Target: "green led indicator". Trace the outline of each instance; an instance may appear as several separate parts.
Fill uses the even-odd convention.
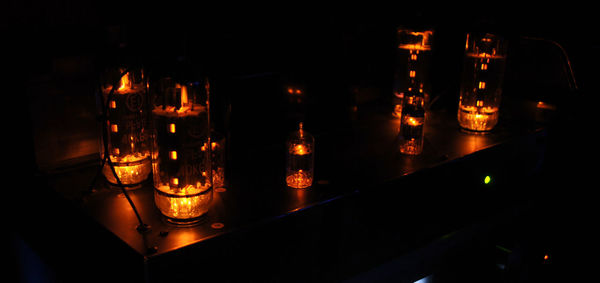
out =
[[[489,184],[491,182],[491,178],[489,175],[485,177],[484,180],[484,184]]]

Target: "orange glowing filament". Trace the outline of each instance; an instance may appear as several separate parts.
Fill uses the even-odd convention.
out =
[[[187,88],[186,86],[182,86],[181,89],[181,104],[182,108],[183,106],[188,104],[188,95]]]
[[[299,144],[295,146],[294,146],[293,150],[293,154],[298,155],[305,155],[309,153],[309,152],[308,148],[304,145],[303,144]]]
[[[174,123],[170,123],[172,124],[169,124],[169,129],[167,130],[171,133],[175,133],[176,131],[176,127]]]
[[[129,75],[129,73],[125,73],[121,78],[120,82],[120,86],[118,89],[118,91],[122,91],[131,88],[131,83]]]
[[[419,126],[420,124],[416,119],[412,117],[408,117],[407,122],[410,126]]]
[[[213,151],[217,148],[218,144],[215,142],[211,142],[211,150]],[[206,143],[204,143],[201,147],[201,151],[206,151],[207,147]]]
[[[430,50],[431,46],[429,45],[430,43],[429,37],[433,34],[433,31],[425,31],[423,32],[410,32],[410,35],[416,37],[420,37],[420,42],[411,43],[407,44],[401,44],[397,47],[403,49],[416,50]]]
[[[177,160],[177,152],[175,151],[170,151],[170,158],[173,160]]]
[[[409,77],[414,78],[416,75],[416,71],[414,70],[410,70],[409,75]]]

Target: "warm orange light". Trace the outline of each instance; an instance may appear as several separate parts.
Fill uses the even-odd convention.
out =
[[[489,107],[484,105],[482,100],[477,101],[477,106],[467,106],[459,105],[459,110],[461,115],[459,117],[459,121],[462,127],[476,131],[486,131],[491,130],[489,124],[493,123],[498,120],[498,107]]]
[[[176,223],[194,223],[198,221],[197,217],[199,217],[207,212],[213,195],[210,192],[197,195],[207,189],[205,186],[198,186],[190,185],[179,187],[179,183],[177,178],[173,178],[171,181],[171,187],[167,186],[162,186],[158,187],[155,193],[155,202],[162,214],[168,217],[168,221],[172,221]]]
[[[113,167],[120,181],[124,184],[136,184],[146,179],[150,173],[151,169],[149,153],[138,155],[128,154],[124,156],[118,156],[120,151],[113,149],[113,153],[110,157],[113,163]],[[113,184],[118,183],[110,167],[106,164],[102,170],[108,181]]]
[[[394,106],[394,110],[393,114],[394,116],[400,118],[401,116],[402,110],[402,106],[401,104],[397,104]]]
[[[213,150],[214,151],[218,145],[217,142],[211,142],[211,150]],[[205,143],[200,147],[201,151],[206,151],[207,147],[207,144]]]
[[[113,151],[114,155],[119,155],[120,153],[120,152],[119,148],[114,148]]]
[[[119,132],[118,131],[118,125],[116,124],[112,124],[111,127],[111,131],[115,133]]]
[[[293,88],[289,88],[287,89],[288,93],[293,94],[294,93],[294,89]]]
[[[480,81],[478,87],[480,89],[485,89],[486,85],[486,83],[482,81]]]
[[[482,65],[481,63],[481,70],[487,70],[487,66],[488,68],[487,64],[483,63]]]
[[[402,122],[400,126],[399,143],[399,149],[401,153],[411,155],[417,155],[422,152],[424,136],[423,133],[424,117],[412,116],[410,112],[408,113],[404,113],[402,118]]]
[[[409,125],[414,126],[419,126],[420,124],[416,119],[412,117],[408,117],[407,122]]]
[[[170,157],[170,159],[175,160],[177,160],[177,152],[175,151],[170,151],[169,155]]]
[[[544,260],[548,260],[549,259],[549,255],[547,254],[545,255],[544,256]]]
[[[416,71],[414,70],[410,70],[409,75],[409,77],[414,78],[416,74]]]
[[[169,125],[169,129],[168,129],[170,133],[176,133],[176,127],[174,123],[170,123]]]
[[[300,89],[296,89],[295,93],[298,94],[302,94],[302,91]]]
[[[556,110],[556,106],[551,104],[546,103],[542,101],[539,101],[536,107],[540,109],[552,110]]]
[[[421,38],[421,42],[409,44],[401,44],[397,47],[401,49],[418,50],[429,50],[431,49],[429,36],[430,37],[433,33],[433,31],[425,31],[421,32],[410,32],[410,35],[415,36],[420,36]]]
[[[118,90],[121,91],[131,88],[131,83],[129,75],[129,72],[125,74],[121,77],[120,84],[120,88],[119,86]]]
[[[187,88],[184,84],[184,86],[181,86],[181,106],[187,105],[188,103],[188,95]]]
[[[112,100],[111,99],[109,106],[111,109],[115,109],[116,107],[116,101]]]
[[[312,184],[313,179],[312,176],[300,169],[296,172],[287,176],[286,181],[287,185],[293,188],[296,188],[301,189],[310,187]]]
[[[293,154],[298,155],[305,155],[309,153],[309,151],[306,146],[302,144],[297,144],[293,149]]]

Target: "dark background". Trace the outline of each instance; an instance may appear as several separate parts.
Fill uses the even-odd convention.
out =
[[[435,7],[435,3],[412,6],[401,3],[386,7],[311,4],[296,2],[260,6],[229,3],[216,8],[204,3],[195,4],[164,2],[158,4],[69,1],[10,1],[0,11],[1,50],[7,88],[3,93],[6,102],[19,118],[8,124],[13,143],[8,156],[22,161],[23,177],[30,177],[35,171],[51,172],[98,159],[98,135],[94,91],[98,74],[116,44],[126,41],[132,53],[151,69],[160,70],[183,56],[204,75],[212,78],[217,95],[232,106],[233,123],[240,129],[249,129],[247,138],[277,141],[287,133],[291,124],[277,118],[285,112],[279,108],[282,88],[298,84],[309,94],[312,116],[306,118],[308,127],[318,136],[345,124],[348,112],[353,106],[386,99],[391,93],[395,47],[395,31],[398,26],[430,26],[436,31],[433,73],[433,93],[440,96],[444,105],[454,108],[458,94],[459,79],[465,32],[476,30],[502,33],[511,41],[516,60],[509,61],[505,95],[521,95],[536,100],[539,94],[574,111],[586,112],[570,131],[561,132],[565,139],[575,139],[581,142],[577,148],[565,148],[555,145],[549,160],[554,162],[549,172],[564,176],[567,183],[548,190],[565,190],[561,210],[575,208],[574,212],[562,215],[557,221],[570,223],[565,228],[569,244],[576,250],[571,255],[585,254],[587,236],[580,237],[595,221],[593,200],[586,197],[593,186],[587,178],[592,178],[596,165],[590,165],[583,171],[576,171],[595,157],[597,145],[592,135],[597,119],[593,116],[598,88],[596,81],[600,45],[592,7],[565,3],[554,7],[506,4],[502,7]],[[557,41],[568,53],[579,88],[576,95],[565,86],[564,73],[552,63],[560,59],[555,50],[536,58],[536,47],[523,52],[521,36],[539,37]],[[267,89],[263,97],[245,97],[244,84],[250,77],[279,82]],[[535,93],[524,91],[528,81],[536,81]],[[356,96],[357,90],[365,90],[372,95]],[[259,89],[264,84],[246,86]],[[564,156],[572,156],[563,165]],[[531,57],[536,63],[526,64]]]
[[[555,101],[565,99],[556,94],[549,94],[565,88],[564,72],[557,65],[561,63],[556,48],[545,46],[539,49],[553,54],[536,56],[538,46],[528,45],[526,52],[519,53],[522,35],[557,41],[568,53],[580,89],[589,93],[598,91],[594,80],[600,41],[594,34],[592,7],[564,6],[549,7],[505,4],[501,7],[438,6],[433,4],[411,5],[403,3],[379,7],[364,5],[311,5],[298,2],[275,5],[219,5],[179,3],[141,3],[58,1],[11,1],[2,12],[3,56],[8,76],[9,99],[20,105],[27,104],[30,116],[29,127],[17,127],[17,131],[28,128],[23,134],[33,135],[37,166],[52,168],[95,153],[98,130],[91,130],[95,125],[94,89],[101,69],[114,58],[114,48],[125,42],[129,53],[151,71],[169,69],[178,59],[185,58],[200,74],[211,78],[216,93],[224,102],[213,110],[223,112],[228,102],[237,114],[244,107],[245,117],[280,110],[281,88],[290,85],[303,86],[313,106],[310,112],[319,118],[313,129],[318,133],[340,125],[339,121],[354,105],[373,100],[390,98],[395,54],[395,31],[398,26],[417,27],[424,26],[436,29],[432,71],[433,93],[448,105],[456,103],[462,59],[465,33],[471,31],[488,31],[503,34],[512,44],[514,64],[508,67],[505,94],[531,95],[536,92]],[[265,97],[245,98],[241,78],[268,77],[278,79],[279,86],[265,92]],[[275,120],[271,114],[252,121],[258,132],[280,128],[286,131],[292,126],[265,123],[264,119]],[[368,96],[358,97],[356,93],[365,89],[372,90]],[[539,84],[530,91],[524,90],[532,85],[526,80],[536,80]],[[214,121],[226,122],[222,113]],[[304,117],[309,125],[312,117]]]

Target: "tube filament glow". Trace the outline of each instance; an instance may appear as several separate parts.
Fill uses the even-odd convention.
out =
[[[467,39],[465,56],[461,84],[460,97],[458,111],[458,121],[460,126],[464,129],[479,132],[483,132],[492,130],[498,122],[503,78],[505,68],[506,54],[506,42],[500,37],[489,33],[482,35],[467,34]]]
[[[286,157],[287,161],[286,170],[286,182],[288,187],[302,189],[312,186],[314,175],[314,138],[307,132],[303,128],[303,123],[299,123],[299,130],[291,134],[287,142],[287,148]]]

